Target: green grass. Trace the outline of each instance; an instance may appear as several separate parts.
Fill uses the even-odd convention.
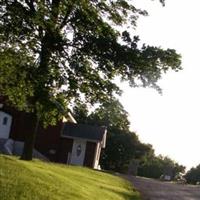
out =
[[[115,176],[105,173],[81,167],[68,166],[59,164],[48,163],[37,160],[29,161],[22,161],[15,157],[0,155],[0,200],[138,200],[140,199],[139,195],[128,182]]]

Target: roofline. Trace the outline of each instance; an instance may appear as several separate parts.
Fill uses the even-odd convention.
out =
[[[67,113],[67,114],[69,118],[69,121],[73,123],[77,124],[77,122],[70,112]]]
[[[97,143],[101,143],[101,141],[99,140],[93,140],[91,139],[78,137],[68,136],[61,134],[61,136],[59,137],[63,138],[74,139],[78,139],[88,141]]]
[[[105,148],[106,146],[107,132],[107,128],[105,128],[105,131],[104,131],[102,140],[88,139],[90,138],[77,137],[65,135],[61,132],[61,133],[60,137],[63,138],[78,139],[80,139],[93,142],[98,143],[100,144],[102,148]],[[77,125],[77,122],[76,123]]]

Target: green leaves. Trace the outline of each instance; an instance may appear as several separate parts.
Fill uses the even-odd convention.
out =
[[[19,109],[22,110],[27,110],[27,111],[31,108],[27,106],[27,96],[33,96],[33,86],[31,82],[31,77],[30,70],[33,66],[33,64],[30,57],[26,56],[21,54],[26,52],[16,52],[10,49],[8,49],[1,52],[0,53],[0,87],[1,95],[6,96],[8,96],[11,103]]]
[[[199,184],[200,180],[200,165],[195,166],[197,167],[193,167],[186,173],[185,177],[187,181],[187,183],[194,184],[200,185]]]
[[[99,0],[59,1],[6,0],[2,0],[0,12],[0,42],[1,64],[0,93],[6,96],[15,107],[22,110],[35,112],[41,116],[46,116],[46,113],[51,113],[48,121],[54,121],[56,115],[54,111],[55,109],[53,102],[61,95],[66,100],[61,102],[64,106],[78,98],[90,104],[107,102],[116,94],[122,93],[113,80],[118,75],[121,79],[129,82],[131,86],[139,86],[159,88],[156,83],[161,77],[163,73],[170,69],[175,70],[180,70],[180,57],[175,50],[164,50],[160,48],[144,45],[141,49],[138,44],[139,38],[126,30],[126,27],[135,28],[139,15],[147,15],[146,11],[136,8],[131,1],[123,0],[111,1]],[[49,117],[40,117],[45,121]]]
[[[176,177],[175,176],[179,174],[180,173],[184,173],[185,169],[185,167],[184,166],[179,164],[173,160],[168,157],[160,156],[162,155],[156,156],[155,157],[154,153],[152,154],[147,154],[142,160],[139,167],[138,171],[138,175],[150,178],[154,178],[158,179],[162,176],[160,175],[169,175],[172,180]]]

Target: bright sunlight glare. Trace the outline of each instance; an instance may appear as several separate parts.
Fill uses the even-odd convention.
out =
[[[138,7],[146,9],[149,13],[149,17],[141,17],[138,22],[137,32],[142,42],[152,45],[159,46],[166,48],[175,48],[182,56],[182,64],[183,70],[179,72],[169,72],[165,74],[159,84],[163,90],[163,95],[158,94],[155,90],[151,89],[135,88],[131,88],[123,82],[120,87],[125,91],[120,99],[126,110],[129,112],[132,130],[136,131],[142,141],[153,145],[157,154],[167,155],[181,164],[185,165],[188,169],[193,166],[200,164],[200,158],[199,156],[200,148],[200,81],[199,77],[200,71],[199,48],[200,42],[200,30],[199,26],[200,12],[199,13],[200,4],[200,0],[166,0],[166,6],[162,7],[159,3],[147,0],[136,0]]]

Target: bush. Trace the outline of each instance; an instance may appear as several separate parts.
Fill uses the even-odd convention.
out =
[[[186,173],[185,177],[187,181],[187,183],[194,184],[198,184],[196,183],[200,182],[200,166],[199,164],[196,168],[192,168]]]

